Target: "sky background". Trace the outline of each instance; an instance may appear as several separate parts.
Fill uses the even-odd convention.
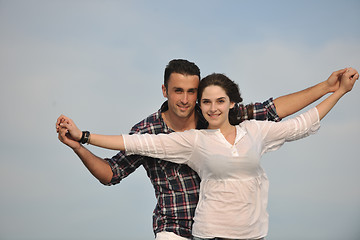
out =
[[[324,80],[334,71],[349,66],[360,69],[360,1],[202,1],[182,1],[48,0],[0,0],[0,108],[1,112],[0,139],[0,240],[33,240],[118,239],[141,240],[153,239],[152,226],[152,212],[155,205],[154,191],[143,168],[139,168],[136,172],[116,186],[103,186],[91,175],[72,151],[58,141],[54,125],[60,113],[71,117],[81,129],[104,134],[127,133],[131,126],[157,110],[164,100],[161,89],[164,68],[171,59],[182,58],[195,62],[201,69],[202,77],[214,72],[225,73],[239,84],[245,103],[262,101],[307,88]],[[320,132],[316,135],[294,143],[287,144],[279,150],[263,156],[263,165],[270,180],[269,208],[270,222],[268,240],[340,239],[353,240],[360,238],[360,140],[360,87],[359,82],[350,93],[341,100],[330,114],[323,120]],[[112,157],[116,152],[88,146],[99,157]]]

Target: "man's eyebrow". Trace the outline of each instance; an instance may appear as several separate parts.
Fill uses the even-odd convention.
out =
[[[185,90],[181,87],[173,87],[173,90]],[[186,91],[197,91],[198,88],[191,88]]]
[[[171,89],[178,90],[183,90],[183,88],[179,87],[174,87]]]

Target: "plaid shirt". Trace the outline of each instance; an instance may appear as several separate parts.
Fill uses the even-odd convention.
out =
[[[142,165],[145,169],[154,187],[157,203],[153,213],[153,229],[155,234],[162,231],[172,232],[186,238],[191,238],[191,229],[195,210],[198,200],[198,196],[200,184],[200,179],[196,173],[186,165],[181,165],[161,160],[139,155],[133,155],[127,156],[124,152],[120,152],[110,159],[106,159],[111,167],[113,172],[113,177],[109,185],[117,184],[118,183]],[[161,114],[169,109],[166,101],[157,113],[156,112],[137,124],[131,129],[130,134],[142,134],[146,133],[155,134],[164,133],[168,134],[174,131],[165,124]],[[266,120],[279,121],[280,119],[277,114],[273,101],[270,99],[262,103],[258,103],[254,104],[254,118],[258,120]],[[200,108],[196,105],[196,113],[199,117],[197,125],[197,129],[201,129],[206,128],[207,124],[201,113]],[[244,110],[245,107],[239,105],[239,112]]]

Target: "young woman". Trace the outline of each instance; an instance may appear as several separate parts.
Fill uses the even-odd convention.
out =
[[[343,95],[350,91],[359,75],[355,74],[349,69],[342,76],[339,89],[314,108],[294,118],[279,123],[263,121],[245,121],[238,124],[238,120],[233,118],[234,114],[232,109],[235,104],[242,101],[237,84],[222,74],[212,74],[201,80],[198,91],[198,100],[203,114],[209,125],[207,130],[192,130],[167,134],[152,135],[148,134],[138,135],[109,136],[93,134],[80,131],[71,119],[62,115],[59,131],[59,138],[66,134],[81,142],[116,150],[126,150],[126,154],[140,154],[188,165],[196,171],[201,178],[200,197],[195,214],[193,228],[194,239],[262,239],[267,235],[268,227],[268,216],[267,209],[269,183],[266,175],[260,164],[260,158],[264,153],[278,149],[284,142],[300,139],[316,132],[320,126],[319,122],[331,109]]]

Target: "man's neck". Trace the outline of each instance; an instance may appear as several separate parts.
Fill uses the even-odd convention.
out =
[[[188,117],[181,118],[175,115],[170,113],[170,111],[167,111],[162,113],[162,117],[167,126],[173,130],[177,132],[181,132],[192,129],[195,129],[197,124],[197,117],[195,113],[195,112]]]

